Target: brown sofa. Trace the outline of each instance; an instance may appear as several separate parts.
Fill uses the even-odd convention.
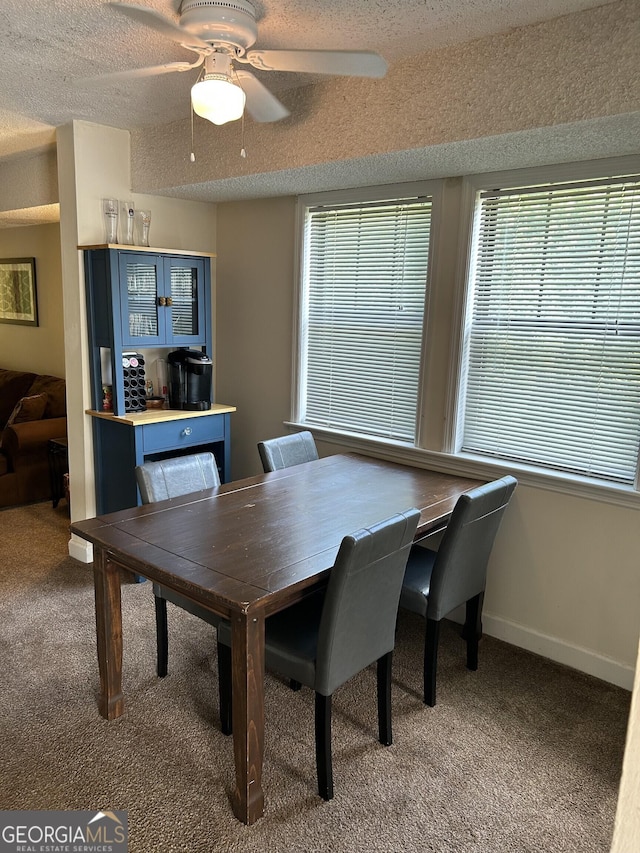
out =
[[[65,380],[57,377],[26,372],[0,369],[0,507],[9,506],[48,499],[51,495],[48,453],[48,441],[53,438],[66,437],[67,432]]]

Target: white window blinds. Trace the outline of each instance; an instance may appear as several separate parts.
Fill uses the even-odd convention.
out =
[[[640,182],[637,176],[601,182],[592,182],[480,193],[471,274],[472,297],[466,331],[466,374],[462,450],[628,484],[635,482],[640,439]]]
[[[156,267],[153,263],[147,264],[143,263],[129,262],[126,267],[127,271],[129,334],[133,336],[146,335],[157,335],[159,328],[158,316]]]
[[[412,442],[415,438],[416,419],[430,233],[431,199],[420,198],[307,209],[305,227],[305,259],[303,277],[301,416],[305,423]]]
[[[172,304],[172,330],[174,335],[198,335],[197,286],[197,271],[192,267],[174,266],[171,268],[170,281]]]

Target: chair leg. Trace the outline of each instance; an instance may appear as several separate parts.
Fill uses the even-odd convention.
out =
[[[478,642],[482,635],[482,624],[481,619],[484,594],[485,593],[481,592],[466,602],[466,618],[463,636],[466,640],[467,646],[467,669],[474,671],[478,669]]]
[[[220,710],[221,726],[222,733],[226,735],[232,734],[232,659],[230,646],[221,643],[217,643],[218,667],[219,701]]]
[[[157,675],[160,677],[166,677],[168,669],[168,634],[167,611],[167,600],[161,597],[155,596],[156,633],[157,647]]]
[[[316,692],[315,697],[315,730],[316,752],[316,763],[319,795],[327,801],[333,798],[333,786],[331,740],[331,696],[324,696]]]
[[[293,679],[290,679],[290,689],[293,691],[300,691],[302,687],[302,683],[298,681]]]
[[[427,618],[426,623],[424,657],[424,703],[432,707],[436,705],[436,682],[437,660],[439,633],[440,625],[439,621]]]
[[[378,659],[377,664],[377,690],[378,712],[379,740],[381,744],[388,746],[392,744],[391,696],[392,651]]]

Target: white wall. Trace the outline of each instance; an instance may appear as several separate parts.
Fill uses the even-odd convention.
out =
[[[56,151],[53,146],[42,150],[30,151],[19,153],[0,161],[0,184],[2,191],[0,198],[0,211],[19,210],[56,204],[58,200]]]
[[[64,334],[60,242],[60,230],[58,224],[0,229],[0,258],[35,258],[36,268],[36,287],[39,323],[36,327],[0,323],[0,367],[59,376],[65,376]]]
[[[237,479],[262,471],[256,446],[257,441],[282,433],[282,421],[289,417],[291,409],[291,365],[293,320],[292,285],[294,271],[293,238],[295,231],[295,200],[287,198],[218,205],[217,301],[219,321],[216,328],[217,401],[238,407],[232,418],[232,478]]]
[[[490,634],[627,688],[632,688],[640,623],[640,574],[638,568],[640,533],[636,509],[521,485],[517,489],[492,555],[486,596],[484,625]]]
[[[215,251],[215,207],[210,204],[135,194],[130,189],[129,132],[83,122],[74,122],[58,130],[58,176],[61,211],[60,231],[63,277],[70,474],[72,496],[71,507],[73,520],[95,516],[95,491],[91,418],[84,413],[90,406],[88,348],[83,258],[78,246],[104,243],[104,235],[101,199],[105,197],[133,200],[137,208],[147,207],[152,211],[151,242],[158,248],[186,249],[211,252]],[[90,560],[91,550],[86,543],[73,537],[69,552],[78,559]]]

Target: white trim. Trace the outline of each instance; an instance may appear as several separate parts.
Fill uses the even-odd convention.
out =
[[[408,359],[410,366],[426,362],[425,328],[429,317],[428,305],[431,271],[435,263],[433,244],[441,231],[442,180],[359,188],[302,196],[297,199],[295,257],[298,280],[294,292],[292,418],[299,421],[309,419],[318,424],[349,421],[344,409],[354,414],[354,422],[366,425],[367,409],[366,388],[359,384],[359,391],[345,400],[331,379],[344,370],[350,371],[349,358],[361,350],[358,325],[340,342],[346,348],[326,346],[324,355],[317,354],[323,348],[311,337],[315,313],[326,289],[333,295],[340,293],[340,275],[336,280],[338,290],[334,291],[334,276],[320,285],[322,275],[314,285],[319,270],[315,260],[315,253],[334,245],[333,230],[314,225],[345,211],[345,230],[340,230],[342,240],[353,241],[353,252],[361,232],[349,217],[353,216],[368,233],[379,224],[378,214],[383,207],[387,212],[383,220],[390,226],[397,221],[399,205],[415,224],[408,232],[415,239],[417,228],[422,237],[416,248],[420,266],[408,265],[404,278],[412,312],[405,317],[411,324],[411,334],[406,337],[406,347],[398,347],[397,360]],[[395,408],[379,405],[371,419],[380,424],[381,434],[394,432],[416,442],[423,385],[418,375],[416,389],[412,370],[407,374],[396,366],[393,371]],[[370,302],[362,299],[360,320],[378,322],[373,289]],[[358,266],[350,255],[348,272],[343,268],[345,286],[355,286]],[[384,349],[374,360],[371,349],[369,355],[375,366],[384,369]],[[375,252],[367,240],[368,247],[364,263],[374,262]],[[325,403],[330,396],[335,407],[327,414]],[[423,259],[426,263],[425,277],[419,272]],[[420,249],[429,249],[427,258]],[[347,246],[339,240],[334,246]],[[374,283],[363,283],[366,290]],[[372,382],[377,371],[372,369]],[[396,412],[392,420],[390,411]]]
[[[482,616],[483,632],[488,635],[605,681],[630,691],[633,687],[635,670],[634,666],[625,664],[600,654],[591,649],[579,646],[556,637],[547,635],[484,611]]]
[[[296,202],[296,228],[294,240],[294,269],[295,273],[293,304],[292,377],[291,421],[298,421],[303,417],[302,404],[305,389],[301,386],[306,366],[304,362],[304,351],[306,331],[303,325],[306,308],[305,302],[304,277],[306,242],[304,233],[307,209],[321,206],[336,206],[342,204],[360,204],[368,202],[413,198],[430,198],[432,205],[431,227],[432,231],[432,245],[434,224],[437,220],[436,231],[440,224],[443,195],[443,179],[428,180],[350,188],[302,195],[298,196]],[[421,353],[421,379],[419,385],[416,416],[416,434],[420,429],[420,396],[424,394],[423,383],[425,356],[426,324],[428,320],[428,304],[434,254],[430,244],[427,278],[426,302],[423,317],[423,337]]]
[[[453,453],[459,445],[459,435],[461,423],[461,413],[460,394],[462,383],[462,370],[464,362],[466,339],[466,328],[469,292],[467,286],[469,267],[472,252],[475,198],[476,192],[469,181],[465,179],[462,184],[458,230],[458,253],[457,266],[454,284],[455,289],[449,357],[448,381],[445,402],[445,431],[443,451]]]
[[[465,176],[464,181],[469,183],[474,191],[478,190],[500,188],[516,188],[520,186],[532,186],[538,183],[542,184],[594,179],[622,175],[633,175],[640,172],[640,155],[630,155],[624,157],[610,158],[531,167],[501,172],[494,172]]]
[[[93,563],[93,548],[92,544],[84,540],[78,538],[74,535],[71,536],[68,547],[69,556],[83,563]]]
[[[306,207],[299,196],[296,201],[295,219],[296,223],[294,238],[294,270],[293,293],[293,331],[292,335],[291,386],[291,408],[292,418],[299,418],[301,407],[301,395],[302,351],[303,331],[302,327],[303,305],[303,273],[305,261],[304,253],[305,249],[304,234]]]
[[[491,613],[485,610],[482,614],[483,634],[493,637],[516,647],[520,648],[630,691],[633,687],[635,672],[635,666],[623,664],[616,660],[600,654],[595,651],[540,632]],[[455,622],[460,625],[464,624],[465,614],[464,606],[460,606],[446,616],[447,620]]]
[[[436,187],[442,183],[442,179],[426,179],[426,180],[342,189],[298,196],[298,200],[304,209],[324,205],[328,206],[351,203],[362,203],[368,201],[378,201],[400,199],[406,199],[414,196],[420,197],[433,195]]]
[[[292,430],[310,430],[319,441],[342,446],[349,450],[400,463],[459,475],[487,480],[501,477],[508,473],[515,475],[521,484],[559,493],[640,510],[640,493],[629,486],[619,486],[585,478],[572,477],[558,473],[548,472],[520,464],[490,461],[467,454],[451,454],[421,449],[404,443],[335,431],[306,424],[286,421],[284,425]]]
[[[640,169],[640,155],[629,156],[525,168],[501,172],[468,175],[463,178],[463,197],[461,205],[460,227],[460,277],[456,282],[457,300],[453,323],[459,343],[458,349],[452,351],[449,366],[446,417],[454,413],[453,420],[447,424],[446,440],[455,442],[443,446],[443,450],[456,453],[462,444],[461,433],[464,426],[464,340],[472,289],[474,254],[478,225],[476,203],[478,195],[483,192],[511,192],[518,188],[545,187],[550,184],[571,187],[578,181],[594,184],[614,176],[636,176]],[[633,485],[627,487],[578,475],[561,475],[561,479],[577,483],[577,494],[584,495],[585,484],[591,493],[591,485],[609,487],[620,494],[640,494],[640,460],[636,465]],[[545,473],[544,467],[529,466],[525,463],[513,464],[514,473],[522,467],[527,471]],[[498,458],[497,463],[507,469],[511,466],[510,460]],[[639,502],[627,503],[623,496],[622,504],[637,507]],[[549,476],[555,481],[553,469],[549,468]],[[572,486],[567,490],[576,493]],[[460,451],[461,456],[469,455]]]
[[[429,443],[429,430],[426,425],[428,417],[431,375],[429,367],[438,361],[434,353],[434,342],[437,337],[434,333],[438,312],[433,306],[438,303],[438,283],[443,279],[443,273],[450,258],[442,246],[446,243],[450,217],[447,216],[446,203],[450,198],[451,194],[445,192],[444,180],[432,182],[431,192],[432,204],[429,244],[429,250],[425,296],[417,398],[416,399],[415,445],[422,446]]]

